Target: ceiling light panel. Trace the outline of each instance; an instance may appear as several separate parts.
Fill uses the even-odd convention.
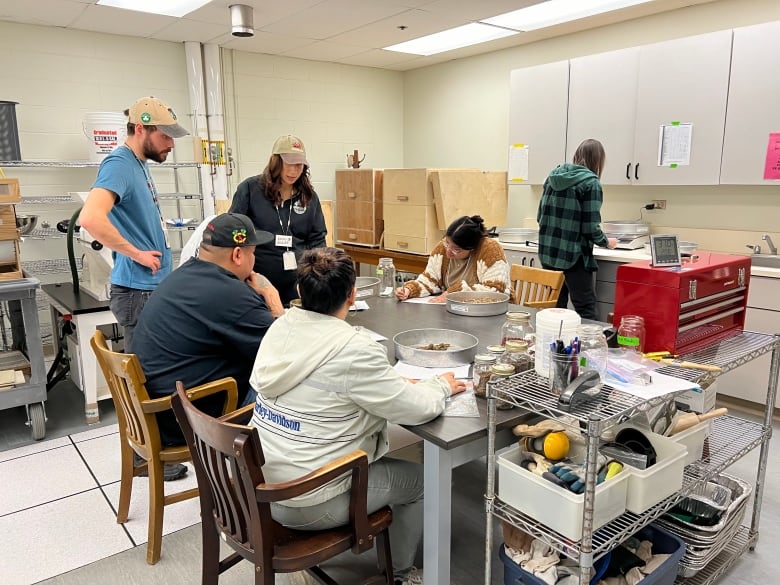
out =
[[[98,0],[97,4],[103,6],[107,6],[148,13],[176,17],[181,17],[209,3],[212,0],[102,0]]]
[[[429,35],[387,47],[384,50],[427,56],[514,35],[517,31],[476,23],[472,23]]]
[[[654,1],[655,0],[549,0],[532,6],[486,19],[481,20],[480,22],[524,32],[531,31],[552,26],[559,24]]]

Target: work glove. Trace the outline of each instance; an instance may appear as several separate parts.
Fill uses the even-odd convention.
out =
[[[585,486],[585,465],[570,463],[560,463],[551,466],[548,473],[557,478],[558,485],[564,486],[574,493],[579,494],[584,492]],[[597,484],[601,483],[605,480],[607,473],[607,458],[599,453],[597,467]],[[548,477],[552,482],[554,477]]]

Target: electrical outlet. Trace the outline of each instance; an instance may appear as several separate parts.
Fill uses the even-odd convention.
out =
[[[665,210],[666,208],[666,200],[652,200],[652,202],[655,206],[655,209],[660,210]]]

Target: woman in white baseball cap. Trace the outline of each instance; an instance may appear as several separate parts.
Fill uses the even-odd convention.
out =
[[[251,218],[256,228],[274,234],[274,240],[269,243],[256,246],[254,271],[267,277],[279,292],[282,302],[286,305],[298,296],[296,287],[297,263],[305,250],[325,246],[326,226],[319,199],[310,181],[308,160],[303,142],[299,137],[289,134],[279,137],[274,143],[269,161],[261,174],[245,180],[238,186],[229,212],[244,214]]]

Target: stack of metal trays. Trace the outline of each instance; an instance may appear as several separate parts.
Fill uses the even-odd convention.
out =
[[[678,574],[685,578],[692,577],[702,569],[724,549],[739,529],[746,510],[746,505],[752,490],[752,485],[740,479],[726,474],[720,474],[708,482],[729,488],[732,494],[731,501],[718,522],[711,526],[700,526],[667,514],[661,517],[657,522],[664,528],[681,538],[686,544],[686,550],[679,567]]]

